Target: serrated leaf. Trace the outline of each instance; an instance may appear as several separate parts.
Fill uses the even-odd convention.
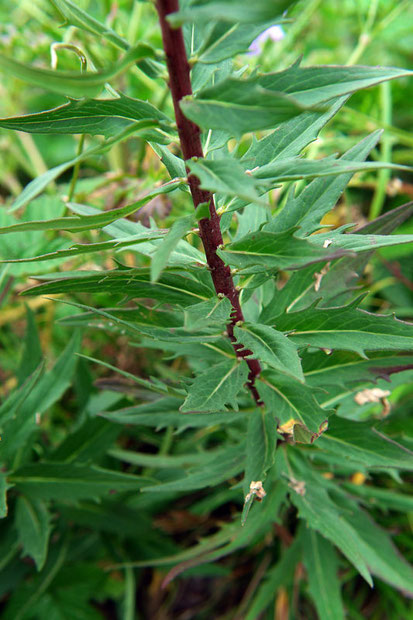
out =
[[[350,299],[353,294],[353,288],[375,250],[373,249],[369,252],[364,252],[354,258],[346,257],[333,264],[321,280],[319,291],[315,291],[313,286],[306,294],[303,301],[308,305],[321,296],[323,297],[321,305],[326,306],[331,305],[330,299],[334,301],[334,305],[341,305]],[[355,231],[351,234],[357,235],[384,234],[388,235],[413,215],[413,203],[409,202],[394,209],[384,214]]]
[[[156,283],[162,271],[166,266],[170,255],[176,247],[181,239],[191,230],[194,222],[194,215],[188,215],[175,220],[166,236],[153,255],[151,263],[151,281]]]
[[[396,355],[387,353],[371,353],[368,360],[362,359],[355,353],[338,351],[328,355],[323,352],[316,352],[303,354],[302,363],[306,381],[312,386],[327,389],[329,385],[335,385],[346,386],[350,390],[360,389],[360,385],[367,385],[380,379],[390,380],[392,374],[413,368],[413,355]]]
[[[186,162],[192,174],[196,176],[200,179],[202,188],[213,192],[217,191],[228,196],[237,196],[249,202],[266,205],[264,201],[260,199],[256,190],[253,178],[246,174],[238,162],[234,159],[207,160],[199,158],[199,159],[190,160]]]
[[[296,346],[282,333],[268,326],[254,323],[243,323],[241,327],[234,327],[234,334],[238,342],[245,346],[243,347],[252,351],[253,356],[277,370],[292,376],[302,382],[304,378]]]
[[[319,132],[328,122],[341,108],[347,99],[347,97],[342,97],[330,107],[326,113],[322,114],[318,112],[304,112],[290,120],[282,123],[275,131],[257,141],[254,135],[250,147],[240,160],[243,165],[251,170],[258,166],[262,166],[272,161],[279,160],[281,161],[290,158],[298,156],[301,152],[303,148],[317,138]]]
[[[197,332],[210,326],[220,326],[223,330],[226,324],[230,322],[230,315],[232,311],[232,307],[231,303],[227,297],[216,297],[206,301],[190,306],[184,310],[184,325],[186,330],[193,332]]]
[[[301,113],[305,106],[317,106],[335,98],[343,96],[387,80],[410,75],[409,71],[394,68],[378,67],[348,66],[344,67],[334,66],[302,67],[296,63],[287,69],[278,73],[258,75],[245,79],[230,77],[211,87],[199,91],[195,98],[187,97],[182,100],[181,107],[188,118],[206,129],[223,129],[237,136],[245,132],[271,128]]]
[[[334,454],[354,465],[370,469],[393,468],[409,471],[413,470],[413,452],[374,428],[370,422],[361,422],[351,421],[334,415],[329,418],[328,430],[317,442],[317,448]]]
[[[40,87],[53,92],[75,98],[92,97],[98,94],[106,82],[125,71],[132,65],[141,59],[154,57],[154,51],[148,44],[140,43],[127,51],[125,55],[116,63],[104,70],[97,72],[82,73],[44,69],[24,64],[9,57],[0,55],[0,70],[7,74],[11,74],[29,84]]]
[[[42,569],[45,563],[47,556],[49,539],[51,531],[50,515],[46,505],[42,500],[21,495],[17,498],[16,511],[16,525],[19,541],[22,546],[24,555],[28,555],[34,559],[38,572]]]
[[[273,270],[299,269],[316,262],[332,260],[343,255],[344,250],[331,251],[315,245],[308,240],[294,236],[295,228],[285,232],[277,233],[262,231],[251,233],[238,240],[226,245],[217,251],[218,255],[222,258],[225,263],[237,268],[245,274],[267,272]]]
[[[150,103],[122,95],[114,99],[90,99],[72,100],[68,103],[53,109],[39,113],[0,119],[0,128],[43,134],[79,134],[102,135],[106,137],[110,137],[123,130],[132,122],[146,120],[153,121],[152,126],[164,125],[168,131],[171,120]]]
[[[226,404],[230,404],[233,408],[237,409],[236,400],[238,393],[246,382],[248,374],[248,367],[245,362],[235,359],[226,361],[210,368],[196,377],[189,389],[187,398],[180,408],[181,412],[208,412],[227,411]]]
[[[153,483],[150,479],[105,469],[93,466],[59,463],[41,463],[26,465],[9,475],[9,481],[22,493],[38,499],[64,499],[70,501],[89,498],[98,498],[116,492],[120,492],[128,490],[137,492],[145,485]]]
[[[413,350],[413,325],[399,320],[390,315],[377,315],[356,308],[359,299],[347,306],[336,308],[319,308],[312,306],[304,310],[284,314],[277,317],[276,322],[277,327],[280,331],[291,332],[289,336],[294,342],[301,346],[308,345],[328,349],[337,349],[353,351],[366,358],[365,351],[390,350]]]
[[[191,277],[191,272],[180,272],[164,271],[157,283],[151,283],[149,269],[127,269],[102,272],[66,272],[57,276],[65,275],[60,279],[52,280],[29,289],[24,292],[25,295],[49,294],[71,292],[101,292],[108,291],[113,294],[119,293],[134,298],[152,298],[165,303],[176,303],[185,306],[207,300],[213,294],[212,283],[210,288],[201,281],[196,280],[196,269],[192,272],[195,277]]]
[[[192,173],[200,179],[202,188],[214,192],[219,192],[226,196],[237,198],[234,204],[227,206],[228,211],[243,207],[247,203],[252,202],[266,207],[266,201],[260,196],[275,188],[282,182],[333,176],[365,170],[374,170],[384,168],[409,170],[409,167],[383,162],[364,162],[350,161],[328,157],[314,161],[296,158],[290,158],[265,164],[256,170],[244,171],[236,159],[228,157],[213,160],[198,158],[186,162]]]
[[[338,562],[335,550],[329,542],[315,531],[316,530],[308,529],[303,531],[303,560],[307,571],[310,593],[318,613],[319,620],[344,620],[344,610],[340,590],[340,583],[338,577]]]
[[[280,426],[287,424],[294,420],[304,425],[313,433],[319,433],[322,426],[331,412],[321,408],[314,396],[313,390],[305,385],[283,374],[272,371],[264,371],[256,385],[260,395],[268,409],[272,411],[275,416],[278,420]]]

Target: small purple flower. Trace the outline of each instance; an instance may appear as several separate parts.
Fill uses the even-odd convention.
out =
[[[275,25],[268,28],[264,31],[254,40],[250,46],[248,55],[255,56],[260,54],[262,50],[264,43],[269,39],[275,42],[282,40],[285,36],[285,32],[280,25]]]

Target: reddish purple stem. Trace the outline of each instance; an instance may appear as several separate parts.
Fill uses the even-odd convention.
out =
[[[179,0],[157,0],[156,5],[159,16],[169,78],[169,84],[172,96],[177,126],[182,151],[185,161],[195,157],[203,157],[203,153],[200,136],[200,128],[194,123],[185,117],[180,108],[180,102],[183,97],[192,94],[190,75],[190,68],[187,57],[181,28],[173,29],[166,18],[170,14],[179,11]],[[243,313],[240,306],[239,295],[232,278],[230,269],[217,254],[218,247],[223,244],[223,240],[220,228],[220,219],[216,211],[213,196],[210,192],[201,189],[199,179],[190,173],[187,168],[189,185],[195,208],[202,203],[209,203],[210,218],[200,219],[199,224],[200,234],[205,251],[208,265],[216,292],[225,295],[230,301],[232,305],[231,321],[227,326],[227,333],[232,342],[237,357],[242,358],[251,355],[251,351],[244,349],[242,345],[235,343],[234,326],[238,321],[244,321]],[[249,358],[245,360],[249,367],[248,386],[257,404],[262,404],[257,390],[255,386],[255,379],[259,376],[261,369],[259,360]]]

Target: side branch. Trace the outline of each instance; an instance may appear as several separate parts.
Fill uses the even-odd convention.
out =
[[[185,161],[194,157],[203,157],[203,153],[200,136],[200,128],[184,116],[180,107],[180,100],[184,97],[192,94],[192,90],[190,78],[190,68],[187,57],[181,28],[172,29],[167,19],[168,15],[179,10],[179,0],[156,0],[156,6],[159,16],[172,96],[177,126],[182,151]],[[216,292],[224,294],[230,301],[232,305],[231,321],[227,326],[227,333],[233,344],[237,357],[244,358],[252,353],[235,342],[234,331],[234,325],[244,319],[239,300],[239,294],[234,285],[230,269],[217,254],[217,249],[223,242],[220,226],[220,219],[216,211],[213,196],[210,192],[201,189],[199,179],[188,171],[188,181],[195,208],[202,203],[209,203],[210,219],[201,219],[199,223],[200,234],[205,251],[208,264]],[[254,383],[261,371],[259,360],[249,358],[245,360],[249,367],[248,386],[257,404],[262,404],[257,390]]]

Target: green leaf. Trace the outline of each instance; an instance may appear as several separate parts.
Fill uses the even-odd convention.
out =
[[[169,256],[176,247],[178,243],[192,228],[194,221],[194,216],[192,214],[175,220],[166,236],[152,257],[151,268],[151,281],[156,282],[159,278],[162,271],[167,265]]]
[[[174,191],[180,185],[181,181],[173,181],[165,184],[149,192],[141,199],[127,206],[102,212],[100,210],[90,207],[85,207],[82,210],[83,205],[68,203],[68,207],[76,212],[85,210],[89,212],[92,211],[92,215],[80,213],[80,216],[73,216],[42,220],[26,221],[4,227],[0,227],[0,234],[33,230],[52,230],[81,231],[89,230],[106,226],[112,222],[132,214],[156,196]],[[138,222],[134,222],[133,233],[144,233],[148,234],[148,229],[144,227]]]
[[[293,463],[290,455],[289,461],[290,471],[286,466],[284,470],[286,476],[290,479],[289,485],[290,489],[290,499],[297,508],[299,517],[307,522],[309,527],[317,531],[337,546],[368,583],[372,587],[372,581],[364,555],[360,550],[358,537],[352,525],[342,516],[341,511],[332,500],[324,487],[317,483],[317,479],[313,479],[312,468],[307,460],[299,463],[299,468],[293,467],[298,464],[296,458]],[[308,471],[304,471],[306,466]]]
[[[171,426],[182,431],[188,428],[200,428],[236,423],[243,419],[248,414],[242,411],[236,412],[203,413],[195,414],[182,413],[179,409],[183,399],[169,397],[160,399],[153,403],[146,404],[129,407],[115,411],[99,413],[101,416],[113,422],[120,424],[127,424],[147,426],[159,429],[165,428]]]
[[[38,381],[44,369],[43,364],[40,364],[31,375],[27,378],[25,382],[21,385],[8,396],[0,406],[0,423],[3,424],[19,415],[19,411],[22,406]]]
[[[329,261],[343,255],[343,250],[332,251],[317,246],[308,240],[298,238],[293,235],[295,228],[281,233],[274,233],[261,230],[247,235],[242,238],[231,243],[218,250],[218,255],[223,259],[225,263],[237,268],[244,273],[259,273],[277,270],[300,269],[310,264],[322,261]]]
[[[252,177],[246,174],[238,162],[234,159],[221,159],[217,160],[195,159],[195,158],[186,162],[192,174],[196,176],[200,179],[202,188],[213,192],[217,191],[228,196],[237,196],[247,201],[265,205],[264,201],[260,199],[254,185],[254,181]]]
[[[84,151],[72,159],[46,171],[46,172],[37,177],[28,184],[14,202],[9,212],[12,212],[24,206],[43,191],[47,186],[50,183],[71,167],[93,155],[98,155],[103,153],[110,149],[113,145],[126,139],[131,135],[145,130],[151,122],[146,121],[138,121],[133,123],[112,137],[106,140],[101,144],[90,148]]]
[[[14,411],[14,415],[3,424],[3,435],[0,450],[0,458],[1,462],[13,459],[17,450],[25,445],[31,436],[39,427],[40,416],[63,395],[70,384],[77,360],[75,353],[80,344],[80,332],[75,332],[65,349],[52,368],[45,373],[30,391],[18,409]]]
[[[296,346],[282,333],[268,326],[252,323],[243,323],[241,327],[234,327],[234,334],[237,340],[247,349],[251,350],[254,357],[266,363],[274,369],[292,376],[302,382],[304,378]]]
[[[232,309],[231,303],[227,297],[216,297],[207,301],[192,305],[184,310],[184,321],[185,329],[192,332],[196,332],[210,326],[218,326],[223,329],[230,320],[230,316]]]
[[[331,100],[390,79],[408,76],[411,72],[397,68],[350,66],[340,67],[336,66],[302,67],[296,63],[287,69],[278,73],[256,75],[246,79],[230,77],[211,87],[199,91],[195,97],[185,97],[181,103],[181,107],[187,117],[202,127],[208,129],[222,129],[228,131],[237,137],[243,133],[263,129],[269,129],[300,114],[305,107],[318,106]]]
[[[413,593],[413,569],[400,554],[398,550],[394,545],[388,533],[379,527],[355,502],[350,502],[351,513],[347,518],[354,530],[358,547],[366,562],[372,574],[378,577],[403,593],[411,596]],[[347,501],[346,506],[347,510],[348,503]]]
[[[148,486],[141,490],[149,493],[166,492],[181,492],[200,489],[217,485],[239,474],[242,470],[244,462],[244,445],[237,445],[220,451],[222,454],[207,466],[203,464],[197,467],[191,468],[184,475],[178,479],[152,486]]]
[[[302,113],[305,107],[292,98],[282,93],[265,90],[256,83],[249,84],[250,80],[239,80],[235,78],[229,78],[221,82],[218,86],[199,91],[196,97],[192,96],[184,97],[179,104],[186,117],[205,129],[223,130],[238,138],[244,133],[272,128]]]
[[[92,97],[99,93],[105,83],[124,72],[140,59],[154,57],[154,51],[150,46],[144,43],[140,43],[128,51],[117,63],[106,69],[98,72],[81,73],[43,69],[26,65],[9,57],[0,55],[0,70],[31,85],[40,87],[53,92],[75,98]]]
[[[34,313],[27,305],[26,310],[26,315],[27,319],[24,349],[18,370],[16,374],[18,379],[19,384],[23,383],[32,373],[34,373],[42,361],[42,353],[39,336]]]
[[[308,235],[320,228],[320,222],[323,216],[334,207],[351,178],[353,172],[336,176],[316,179],[309,183],[295,198],[291,192],[283,209],[265,226],[265,230],[273,232],[282,232],[296,225],[301,227],[300,236]],[[351,162],[364,161],[379,139],[382,131],[376,131],[346,152],[338,161]]]
[[[355,308],[360,303],[358,299],[347,306],[336,308],[318,308],[313,306],[297,312],[286,313],[277,317],[276,322],[277,327],[280,331],[291,332],[289,337],[300,346],[308,345],[321,348],[353,351],[366,358],[365,351],[390,350],[413,350],[413,326],[390,315],[377,315]]]
[[[106,39],[118,47],[125,50],[129,48],[128,42],[105,24],[103,24],[83,10],[70,0],[51,0],[51,1],[69,23],[92,34],[97,35]]]
[[[79,499],[92,498],[96,499],[114,492],[131,491],[137,492],[145,485],[152,482],[150,479],[109,470],[93,466],[59,463],[40,463],[29,465],[25,465],[9,476],[9,481],[22,493],[38,499],[64,499],[72,502]]]
[[[49,460],[64,463],[82,463],[95,462],[98,458],[106,453],[113,444],[121,431],[119,427],[99,418],[93,418],[86,420],[78,430],[67,435],[63,442],[49,455]]]
[[[306,382],[316,388],[327,389],[331,385],[336,385],[344,387],[351,391],[360,390],[360,386],[367,386],[379,378],[389,381],[392,374],[413,368],[413,355],[398,355],[386,353],[369,353],[369,359],[362,359],[355,353],[338,351],[328,355],[321,351],[303,355],[302,361]]]
[[[273,602],[281,586],[287,586],[293,584],[297,566],[301,560],[302,552],[302,528],[300,528],[292,543],[287,549],[283,551],[281,558],[273,564],[265,574],[264,579],[255,592],[247,613],[244,620],[255,620],[260,617],[261,613]]]
[[[242,22],[250,24],[280,21],[284,12],[292,2],[289,0],[277,0],[270,2],[266,0],[257,0],[253,5],[247,0],[214,0],[211,2],[196,1],[192,0],[189,4],[182,9],[168,16],[168,20],[174,27],[178,27],[187,22],[191,22],[204,24],[210,20],[230,22],[231,23]]]
[[[225,361],[210,368],[196,377],[189,389],[187,397],[180,409],[183,412],[208,412],[227,411],[226,404],[229,403],[233,408],[237,409],[236,400],[238,393],[242,388],[247,379],[248,373],[248,367],[246,363],[237,359]]]
[[[36,286],[25,291],[24,295],[32,295],[73,292],[102,292],[109,291],[112,295],[117,293],[134,298],[152,298],[164,303],[174,303],[185,306],[207,300],[213,293],[212,284],[209,286],[196,279],[197,270],[182,272],[164,271],[157,283],[151,283],[149,270],[137,268],[97,272],[80,271],[71,273],[57,274],[59,279],[51,280],[47,283]]]
[[[126,463],[143,467],[147,467],[161,469],[184,468],[193,465],[203,464],[204,466],[217,457],[222,456],[222,451],[195,452],[191,453],[167,455],[141,453],[133,451],[114,448],[107,452],[110,456]]]
[[[16,525],[19,541],[22,546],[24,555],[28,555],[34,559],[38,572],[42,569],[46,561],[47,556],[49,539],[51,531],[50,515],[46,505],[42,500],[28,497],[20,495],[17,500],[16,511]]]
[[[186,172],[185,164],[184,160],[178,157],[171,152],[167,147],[160,144],[151,144],[150,145],[165,166],[170,175],[172,179],[179,177],[185,178],[187,173]]]
[[[306,294],[304,299],[308,305],[321,295],[323,298],[321,305],[325,306],[332,305],[329,299],[334,299],[334,305],[341,305],[349,300],[353,295],[353,289],[354,285],[363,272],[374,251],[374,248],[369,252],[366,251],[354,258],[344,257],[329,267],[328,271],[321,280],[319,291],[315,291],[313,286]],[[399,226],[409,219],[413,214],[413,202],[400,206],[384,214],[355,231],[351,234],[357,235],[384,234],[389,235]]]
[[[370,251],[385,247],[413,243],[413,234],[375,235],[366,234],[362,235],[349,233],[341,234],[335,231],[331,231],[330,233],[318,234],[314,236],[314,244],[322,248],[325,243],[329,242],[328,247],[332,249],[337,248],[356,253]]]
[[[260,407],[249,414],[246,449],[246,455],[244,481],[244,494],[246,495],[250,489],[250,485],[252,481],[257,481],[264,482],[267,472],[274,462],[277,439],[277,434],[276,432],[277,424],[274,412],[269,411],[263,407]]]
[[[4,472],[0,472],[0,519],[7,517],[8,513],[7,494],[7,490],[12,486],[8,484],[6,475]]]
[[[317,441],[317,447],[322,450],[336,455],[342,459],[348,460],[350,465],[371,469],[394,468],[409,471],[413,470],[413,452],[396,441],[375,429],[370,422],[361,422],[351,421],[334,415],[329,418],[328,431]]]
[[[352,173],[364,170],[373,170],[382,168],[407,169],[407,167],[389,163],[379,162],[350,162],[343,159],[337,160],[331,157],[313,161],[296,158],[289,158],[284,160],[271,162],[251,171],[244,171],[236,159],[226,157],[215,160],[197,158],[186,162],[192,173],[200,179],[202,188],[214,192],[219,192],[226,196],[239,198],[235,203],[225,208],[229,211],[242,207],[250,202],[267,207],[267,204],[261,195],[276,187],[282,182],[323,177],[335,176],[345,173]]]
[[[257,389],[266,406],[275,416],[278,420],[281,427],[294,421],[302,424],[310,430],[310,432],[319,434],[320,430],[324,430],[323,425],[331,412],[321,408],[315,398],[313,390],[305,385],[283,374],[272,371],[263,371],[261,378],[257,383]]]
[[[171,120],[150,103],[122,95],[118,98],[108,99],[71,100],[66,104],[53,109],[36,114],[5,118],[0,119],[0,127],[33,133],[46,134],[79,134],[102,135],[106,137],[110,137],[123,130],[132,122],[139,121],[153,121],[152,125],[148,124],[146,127],[164,125],[168,131]]]
[[[200,46],[195,52],[195,58],[197,63],[210,64],[218,63],[228,58],[232,58],[237,54],[242,53],[247,51],[249,46],[258,35],[265,30],[265,24],[254,25],[250,23],[246,24],[237,23],[231,24],[221,22],[214,24],[203,39]]]
[[[259,140],[253,135],[251,146],[241,159],[241,163],[248,168],[252,170],[258,166],[262,166],[276,160],[280,161],[298,156],[305,147],[317,138],[319,132],[341,108],[347,99],[347,97],[342,97],[331,106],[326,113],[322,114],[318,112],[304,112],[288,121],[284,122],[273,132]]]
[[[66,249],[64,248],[45,254],[37,256],[18,259],[3,260],[4,263],[16,263],[39,262],[57,259],[58,258],[69,258],[83,254],[91,254],[97,252],[101,252],[109,250],[119,250],[155,239],[161,238],[165,236],[165,231],[149,230],[146,229],[134,236],[120,240],[109,240],[104,242],[88,244],[75,243]]]
[[[303,543],[304,563],[307,572],[309,584],[309,590],[317,611],[320,620],[344,620],[344,610],[340,590],[340,583],[338,577],[338,562],[336,552],[329,542],[312,529],[308,529],[303,531]]]
[[[351,496],[357,496],[365,501],[366,507],[376,507],[381,510],[393,510],[401,512],[413,512],[413,497],[405,493],[400,493],[372,486],[366,484],[360,485],[349,483],[344,483],[343,487],[349,492]]]

